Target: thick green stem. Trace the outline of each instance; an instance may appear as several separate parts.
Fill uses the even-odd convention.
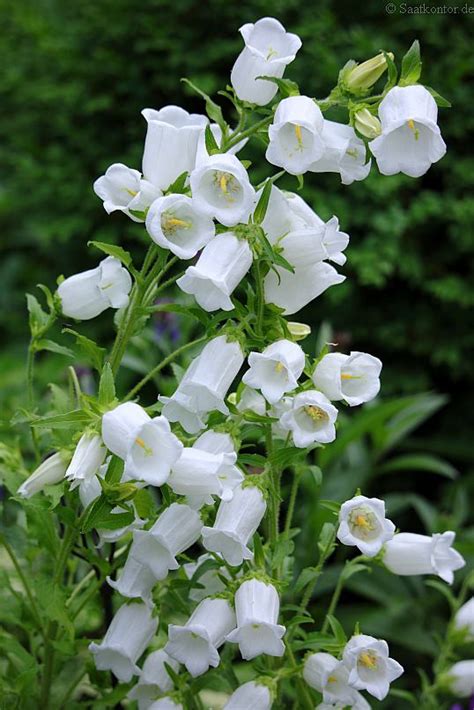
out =
[[[224,152],[229,150],[240,142],[244,139],[249,137],[254,134],[259,130],[264,127],[269,126],[273,119],[273,116],[269,116],[257,122],[247,129],[238,133],[234,134],[231,138],[222,145],[221,151]]]

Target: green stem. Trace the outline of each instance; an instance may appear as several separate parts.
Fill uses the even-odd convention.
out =
[[[292,483],[285,524],[285,533],[288,537],[291,529],[292,521],[300,479],[299,472],[295,471]]]
[[[238,133],[237,135],[234,134],[230,139],[221,146],[221,152],[229,151],[228,150],[236,145],[245,138],[249,137],[257,132],[261,128],[270,125],[273,119],[273,116],[269,116],[257,122],[247,129]]]
[[[61,700],[58,705],[59,710],[67,707],[67,703],[73,694],[76,688],[87,673],[87,669],[83,668],[77,676],[75,677],[66,690]]]
[[[305,683],[299,676],[295,678],[298,689],[298,694],[299,696],[298,701],[304,701],[304,706],[309,710],[313,710],[314,706],[314,702],[312,700],[308,689]],[[298,668],[298,666],[293,652],[289,644],[287,642],[286,646],[287,654],[293,668]],[[297,705],[298,709],[301,705]]]
[[[254,264],[254,277],[257,301],[256,306],[256,312],[257,320],[255,329],[258,336],[262,336],[263,320],[265,302],[263,282],[261,275],[260,263],[258,259]]]
[[[163,369],[185,351],[207,340],[207,336],[203,336],[194,340],[184,344],[162,360],[160,363],[153,368],[132,388],[123,401],[124,402],[128,401],[134,397],[143,386]]]
[[[323,633],[327,633],[329,626],[329,621],[328,617],[333,616],[340,598],[345,582],[345,578],[343,573],[341,573],[333,593],[326,615],[321,631]]]
[[[0,541],[7,553],[17,573],[25,592],[31,607],[31,609],[39,628],[43,636],[45,635],[43,624],[41,620],[41,616],[34,597],[27,580],[15,555],[14,551],[2,535]]]

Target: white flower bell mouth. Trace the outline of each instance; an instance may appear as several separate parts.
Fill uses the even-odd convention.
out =
[[[170,195],[156,199],[151,206],[146,219],[146,228],[154,242],[170,251],[181,259],[191,259],[214,237],[215,233],[214,223],[210,217],[199,212],[196,208],[191,198],[184,195]]]
[[[404,671],[403,667],[396,661],[389,657],[389,650],[386,641],[362,634],[352,636],[345,648],[343,654],[343,660],[350,672],[349,677],[349,682],[351,686],[359,690],[366,690],[380,701],[388,695],[390,683],[402,675]]]
[[[325,394],[329,399],[334,401],[345,400],[349,406],[356,406],[369,401],[377,395],[380,389],[380,375],[382,368],[382,362],[374,356],[360,352],[351,352],[349,356],[341,353],[330,353],[324,356],[315,368],[312,378],[315,386]]]
[[[358,547],[363,554],[372,557],[378,554],[384,543],[393,538],[396,526],[389,520],[385,518],[385,505],[382,500],[375,498],[369,498],[359,495],[344,503],[341,507],[339,517],[340,522],[337,534],[338,539],[344,544]]]

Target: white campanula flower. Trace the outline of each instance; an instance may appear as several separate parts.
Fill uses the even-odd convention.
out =
[[[256,487],[252,486],[236,487],[232,500],[220,502],[213,528],[205,525],[202,530],[202,539],[203,545],[208,551],[216,553],[223,557],[230,566],[239,566],[244,560],[253,560],[253,553],[248,547],[248,543],[257,529],[266,511],[266,504],[261,491]]]
[[[148,706],[148,710],[184,710],[183,705],[172,698],[173,697],[165,696],[154,702]]]
[[[184,626],[170,624],[168,628],[169,640],[165,647],[167,653],[185,666],[189,673],[194,677],[198,676],[206,672],[210,666],[217,667],[220,662],[218,649],[224,642],[231,630],[235,628],[236,619],[234,611],[227,600],[220,598],[208,598],[202,600]]]
[[[108,308],[123,308],[128,305],[130,291],[132,286],[132,281],[129,273],[121,264],[119,260],[110,256],[100,262],[98,267],[74,275],[67,278],[58,286],[57,293],[60,299],[62,312],[65,316],[80,320],[88,320],[95,317]]]
[[[466,635],[465,638],[468,641],[474,641],[474,597],[473,597],[460,607],[456,612],[454,622],[455,628],[461,631],[464,631]]]
[[[305,96],[292,96],[282,100],[278,105],[273,119],[273,123],[269,126],[268,133],[270,141],[265,156],[269,163],[284,168],[289,174],[298,175],[305,173],[315,161],[322,156],[324,149],[322,134],[324,120],[321,111],[313,99]]]
[[[157,580],[149,566],[142,563],[129,554],[119,577],[115,581],[109,576],[106,578],[109,585],[117,591],[124,597],[132,599],[140,599],[146,603],[151,604],[151,592]]]
[[[44,460],[18,489],[16,494],[24,498],[30,498],[35,494],[43,490],[46,485],[53,485],[62,481],[65,477],[67,466],[67,462],[62,453],[57,452]]]
[[[396,661],[389,657],[389,649],[386,641],[362,634],[358,634],[352,637],[345,646],[343,654],[343,660],[349,670],[349,684],[359,690],[365,690],[379,700],[383,700],[389,692],[390,683],[402,675],[404,671],[403,667]]]
[[[224,500],[232,499],[234,488],[241,483],[244,477],[242,473],[235,465],[237,458],[230,436],[211,431],[204,433],[191,447],[184,447],[180,457],[173,466],[167,483],[175,493],[188,496],[188,502],[194,507],[199,507],[205,503],[213,504],[213,494]],[[221,442],[223,447],[219,446]]]
[[[297,312],[332,286],[342,283],[346,277],[340,274],[330,265],[324,262],[320,262],[304,267],[296,268],[294,273],[280,267],[270,270],[264,280],[265,301],[276,305],[283,309],[285,315],[290,315]]]
[[[322,358],[315,368],[312,378],[314,385],[331,400],[335,401],[344,400],[352,407],[372,400],[378,393],[380,389],[380,375],[383,363],[377,358],[365,353],[355,351],[347,355],[340,353],[329,353]]]
[[[280,22],[273,18],[262,18],[254,24],[248,23],[242,26],[239,30],[245,42],[245,46],[234,64],[231,74],[231,83],[239,99],[262,106],[270,102],[277,92],[277,85],[273,82],[258,79],[258,77],[267,76],[282,78],[287,65],[293,61],[302,44],[300,39],[297,35],[287,32]]]
[[[101,643],[91,643],[88,648],[94,656],[95,665],[98,670],[109,670],[122,682],[129,682],[133,675],[140,675],[140,670],[136,663],[151,641],[158,627],[158,619],[152,615],[152,608],[142,603],[135,603],[121,606],[115,615]]]
[[[285,429],[292,432],[293,441],[296,447],[304,448],[314,443],[329,443],[336,438],[335,425],[338,411],[323,394],[314,390],[309,390],[297,394],[292,401],[292,408],[281,416],[280,425]]]
[[[84,433],[77,444],[71,461],[66,471],[65,477],[71,482],[71,489],[77,487],[81,482],[94,476],[100,467],[104,462],[107,452],[100,436],[93,433]]]
[[[255,191],[251,184],[246,169],[235,155],[227,154],[214,154],[201,164],[191,173],[190,182],[193,198],[196,208],[228,227],[234,226],[241,222],[247,222],[255,202]]]
[[[339,514],[339,526],[337,532],[337,537],[343,544],[357,547],[364,554],[370,557],[377,555],[384,543],[393,538],[395,530],[395,526],[389,519],[385,518],[385,502],[379,499],[358,495],[342,504]]]
[[[281,424],[281,419],[283,415],[291,410],[293,405],[293,398],[290,396],[284,396],[279,402],[272,406],[269,413],[271,417],[279,421],[272,421],[272,436],[277,439],[286,439],[288,434],[287,429],[283,428]]]
[[[139,171],[129,168],[121,163],[110,165],[104,175],[98,178],[93,185],[94,192],[103,200],[104,208],[108,214],[117,211],[121,211],[128,215],[133,221],[139,222],[144,221],[133,212],[145,212],[151,204],[160,194],[160,190],[150,182],[143,179]]]
[[[386,543],[383,554],[383,562],[390,571],[398,575],[405,576],[432,574],[437,575],[447,583],[452,584],[454,577],[453,572],[465,566],[465,560],[452,546],[455,539],[455,532],[448,531],[428,536],[411,533],[399,533]]]
[[[447,676],[448,686],[453,695],[463,698],[466,698],[470,696],[474,693],[474,660],[464,660],[458,662],[451,666],[446,675]]]
[[[152,418],[138,404],[127,402],[106,413],[102,419],[102,437],[105,444],[110,451],[124,460],[125,464],[124,473],[126,478],[144,481],[152,485],[159,486],[166,482],[172,466],[180,456],[183,446],[177,438],[171,431],[168,420],[163,416]]]
[[[362,696],[353,688],[349,684],[349,670],[344,663],[328,653],[319,652],[309,655],[305,660],[303,671],[303,678],[308,685],[322,694],[324,703],[317,707],[328,708],[363,707],[357,704]]]
[[[223,710],[241,710],[245,708],[253,710],[270,710],[272,703],[272,696],[269,687],[260,683],[256,680],[245,683],[235,690],[225,705]]]
[[[183,194],[171,194],[155,200],[149,209],[146,220],[146,228],[153,241],[160,246],[169,250],[181,259],[191,259],[215,236],[215,229],[213,220],[208,216],[198,211],[195,206],[192,199]]]
[[[227,588],[221,578],[221,576],[231,581],[231,576],[226,567],[212,567],[201,574],[200,569],[204,564],[212,561],[216,563],[215,558],[210,554],[206,553],[198,557],[196,561],[184,564],[183,569],[188,579],[192,580],[195,574],[198,573],[196,581],[201,587],[192,587],[188,596],[192,601],[199,602],[204,598],[219,594]]]
[[[366,700],[362,694],[354,690],[354,693],[351,702],[350,706],[343,702],[325,703],[326,702],[321,703],[316,706],[315,710],[345,710],[349,707],[353,710],[370,710],[371,708],[370,704]]]
[[[190,172],[195,168],[198,145],[208,123],[207,116],[192,114],[177,106],[170,105],[159,110],[145,109],[141,112],[147,123],[147,133],[145,142],[142,166],[143,174],[146,179],[162,190],[166,190],[183,172]]]
[[[387,94],[379,106],[379,114],[382,134],[369,143],[370,150],[375,157],[380,172],[385,175],[391,175],[401,172],[412,177],[419,177],[426,173],[430,166],[442,158],[446,151],[446,145],[437,126],[437,105],[429,91],[420,84],[404,87],[393,87]]]
[[[256,579],[251,579],[242,583],[235,594],[235,607],[238,627],[227,636],[227,640],[232,643],[238,643],[241,655],[246,660],[250,660],[262,654],[279,657],[284,654],[285,648],[282,638],[286,631],[285,627],[278,624],[279,608],[279,596],[274,586]]]
[[[173,689],[173,682],[165,667],[165,663],[171,667],[177,673],[179,668],[179,663],[165,652],[163,648],[149,654],[146,659],[141,670],[137,684],[130,690],[127,697],[131,700],[137,701],[138,705],[138,710],[147,710],[152,705],[155,698],[161,693],[165,693]]]
[[[370,172],[371,163],[370,158],[366,163],[366,149],[364,143],[356,134],[351,126],[338,123],[332,121],[324,120],[322,131],[322,138],[324,146],[324,150],[320,158],[313,162],[309,168],[311,172],[321,173],[325,172],[340,173],[342,184],[348,185],[355,181],[364,180]]]
[[[240,398],[236,404],[236,408],[241,412],[245,412],[248,411],[253,412],[261,416],[264,416],[266,412],[266,402],[264,397],[258,392],[251,387],[247,386],[244,386],[240,394]]]
[[[140,530],[135,531],[133,535],[133,542],[129,552],[129,556],[149,568],[157,580],[163,580],[167,575],[169,570],[175,570],[179,568],[176,556],[194,544],[200,536],[202,528],[202,520],[197,512],[185,504],[173,503],[164,510],[150,529],[146,531]]]
[[[230,296],[249,270],[252,264],[252,253],[248,242],[244,239],[239,238],[231,232],[226,232],[217,236],[205,246],[196,264],[187,268],[183,276],[177,280],[177,285],[186,293],[194,295],[197,302],[205,311],[212,312],[219,309],[231,311],[234,307]]]
[[[284,339],[275,342],[265,348],[262,353],[254,352],[250,353],[248,360],[250,368],[243,376],[242,382],[256,389],[260,389],[263,395],[269,403],[274,404],[280,400],[286,392],[294,390],[298,384],[298,379],[302,374],[305,363],[305,354],[300,346],[288,340]]]

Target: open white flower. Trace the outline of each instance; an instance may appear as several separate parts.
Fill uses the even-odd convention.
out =
[[[163,416],[152,418],[138,404],[127,402],[106,413],[102,419],[102,437],[105,444],[110,451],[124,460],[125,464],[124,471],[126,478],[144,481],[152,485],[159,486],[166,482],[172,466],[180,456],[183,446],[177,438],[171,431],[168,420]]]
[[[297,394],[292,401],[292,408],[281,416],[280,425],[285,429],[292,432],[293,441],[296,447],[304,448],[316,442],[321,443],[329,443],[335,439],[336,434],[334,425],[337,417],[338,411],[323,394],[314,390],[309,390]]]
[[[144,565],[149,567],[156,580],[163,580],[167,575],[169,570],[175,570],[180,567],[175,557],[195,543],[201,534],[202,526],[202,520],[197,512],[185,504],[173,503],[164,510],[150,529],[146,531],[138,530],[134,532],[132,545],[129,552],[129,556]]]
[[[309,167],[309,171],[318,173],[331,172],[340,174],[342,184],[348,185],[355,181],[364,180],[370,172],[371,163],[370,158],[366,163],[366,149],[364,143],[356,134],[351,126],[338,123],[332,121],[324,120],[322,131],[322,137],[324,148],[322,155]]]
[[[221,578],[221,576],[231,581],[231,575],[225,566],[219,567],[213,567],[205,571],[201,574],[199,570],[202,565],[211,561],[215,563],[215,559],[209,552],[199,556],[196,561],[184,564],[183,569],[186,575],[190,581],[197,571],[199,575],[196,581],[202,586],[192,588],[188,596],[192,601],[199,602],[204,598],[219,594],[227,588]]]
[[[247,385],[260,390],[269,403],[274,404],[278,402],[286,392],[294,390],[298,384],[298,379],[302,374],[305,363],[305,354],[300,346],[288,340],[284,339],[273,343],[265,348],[262,353],[254,352],[250,353],[248,360],[250,367],[241,380]]]
[[[247,546],[249,541],[257,529],[266,511],[266,504],[260,489],[254,486],[236,487],[232,500],[220,502],[213,528],[205,525],[202,530],[203,546],[208,550],[222,556],[229,565],[236,566],[241,565],[244,559],[253,560],[253,553]]]
[[[257,680],[246,682],[234,691],[224,706],[223,710],[241,710],[245,708],[249,710],[270,710],[272,703],[272,696],[269,687],[258,682],[258,678]]]
[[[448,685],[450,690],[454,695],[462,698],[466,698],[470,696],[474,693],[474,660],[464,660],[458,662],[451,666],[446,675],[448,680]]]
[[[208,122],[207,116],[192,114],[177,106],[170,105],[159,110],[149,109],[143,109],[142,114],[147,122],[147,133],[145,142],[142,166],[143,174],[146,179],[162,190],[166,190],[183,172],[190,172],[195,168],[198,144]]]
[[[227,640],[232,643],[238,643],[241,655],[246,660],[250,660],[262,654],[279,657],[284,654],[285,648],[282,638],[286,630],[284,626],[278,624],[279,606],[279,596],[274,586],[256,579],[251,579],[242,583],[235,594],[235,607],[238,627],[227,636]]]
[[[44,486],[56,484],[63,480],[65,476],[67,467],[67,461],[62,453],[57,452],[44,460],[18,489],[17,494],[24,498],[29,498],[38,492],[43,491]]]
[[[107,452],[100,436],[93,433],[86,433],[79,439],[71,461],[66,471],[65,476],[71,482],[71,490],[77,487],[81,482],[94,476],[100,467],[104,462]]]
[[[385,501],[375,498],[367,498],[366,496],[358,495],[342,504],[339,514],[339,525],[337,533],[337,537],[343,544],[357,547],[364,554],[370,557],[377,555],[384,543],[393,538],[395,530],[395,526],[389,519],[385,518]]]
[[[181,259],[191,259],[215,236],[215,229],[213,221],[209,216],[203,214],[197,210],[192,199],[183,194],[173,194],[156,199],[149,209],[146,220],[146,228],[150,236],[155,243],[170,251]]]
[[[100,262],[98,267],[74,275],[67,278],[58,286],[57,293],[60,299],[62,312],[65,316],[80,320],[88,320],[95,317],[108,308],[124,308],[128,304],[132,281],[129,273],[121,264],[119,260],[110,256]]]
[[[323,705],[318,707],[327,707],[344,708],[347,706],[353,707],[358,700],[360,694],[348,684],[349,675],[349,671],[343,662],[338,660],[328,653],[319,652],[310,655],[305,660],[303,671],[303,677],[307,684],[322,694],[323,698]]]
[[[315,369],[312,378],[314,385],[331,400],[335,401],[344,400],[351,406],[355,406],[371,400],[378,394],[380,387],[380,374],[382,367],[382,363],[377,357],[364,353],[355,351],[347,355],[340,353],[329,353],[322,358]]]
[[[280,22],[273,18],[262,18],[254,24],[248,23],[242,26],[239,30],[245,42],[245,46],[234,64],[231,74],[231,82],[237,96],[240,100],[261,105],[265,105],[270,102],[277,92],[278,88],[274,82],[258,79],[258,77],[267,76],[282,78],[287,65],[293,61],[302,44],[300,39],[297,35],[287,32]]]
[[[296,313],[330,287],[342,283],[346,277],[340,274],[330,265],[324,262],[319,262],[305,267],[296,268],[294,273],[280,267],[276,267],[276,272],[272,269],[266,276],[264,281],[265,301],[276,305],[283,309],[286,316]]]
[[[474,597],[471,597],[471,599],[461,606],[456,612],[454,622],[455,628],[465,633],[465,639],[468,641],[474,641]]]
[[[217,236],[205,246],[195,266],[189,266],[186,270],[184,275],[177,280],[177,285],[186,293],[194,295],[197,302],[203,309],[210,312],[220,309],[227,311],[233,310],[234,306],[230,297],[233,292],[242,280],[252,265],[252,253],[247,241],[238,237],[230,231]]]
[[[324,146],[322,135],[324,120],[321,111],[313,99],[306,96],[292,96],[282,100],[278,105],[273,119],[273,123],[269,126],[268,133],[270,141],[266,153],[266,158],[271,164],[284,168],[289,174],[298,175],[305,173],[323,154]]]
[[[142,563],[129,554],[119,577],[115,580],[108,576],[106,579],[109,585],[123,596],[132,599],[140,599],[149,605],[152,601],[151,596],[151,591],[157,580],[148,565]],[[124,510],[120,509],[121,513]]]
[[[133,675],[140,675],[140,670],[136,663],[152,639],[157,629],[158,619],[152,615],[152,608],[142,603],[135,603],[121,606],[115,615],[101,643],[91,643],[88,648],[94,656],[95,664],[98,670],[109,670],[122,682],[129,682]]]
[[[108,214],[118,210],[124,212],[134,221],[139,222],[144,221],[132,212],[145,212],[151,204],[160,194],[160,190],[147,180],[142,179],[140,172],[119,163],[110,166],[104,175],[98,178],[93,185],[94,192],[103,200],[104,208]]]
[[[163,648],[149,654],[146,659],[141,670],[137,684],[130,690],[127,697],[131,700],[137,701],[138,705],[138,710],[147,710],[152,705],[155,698],[161,693],[165,693],[173,689],[173,682],[165,667],[165,663],[171,667],[177,673],[179,668],[179,663],[165,652]]]
[[[382,130],[382,134],[369,143],[370,150],[375,157],[380,172],[385,175],[391,175],[401,172],[412,177],[419,177],[426,173],[430,166],[442,158],[446,151],[446,145],[437,126],[437,117],[438,111],[436,102],[428,90],[419,84],[405,87],[393,87],[379,105],[379,116]]]
[[[249,180],[248,174],[241,162],[233,155],[227,154],[214,154],[201,164],[191,173],[190,182],[193,199],[197,209],[217,220],[225,226],[234,226],[240,222],[246,222],[254,206],[255,200],[255,192]]]
[[[390,687],[390,683],[402,675],[404,671],[403,667],[396,661],[389,657],[389,649],[385,640],[380,640],[363,634],[359,634],[352,637],[345,646],[342,659],[349,670],[349,684],[359,690],[366,690],[379,700],[383,700],[388,694]]]
[[[405,576],[432,574],[436,574],[447,583],[452,584],[454,577],[453,572],[465,566],[465,560],[452,546],[455,539],[455,532],[447,531],[443,533],[436,533],[431,536],[409,533],[398,533],[384,545],[383,561],[386,567],[392,572],[398,575]]]
[[[165,647],[167,653],[185,666],[189,673],[194,677],[198,676],[206,672],[210,666],[217,667],[221,661],[217,649],[223,644],[230,631],[235,628],[235,613],[227,600],[220,598],[206,598],[199,604],[184,626],[170,624],[168,628],[169,640]]]

